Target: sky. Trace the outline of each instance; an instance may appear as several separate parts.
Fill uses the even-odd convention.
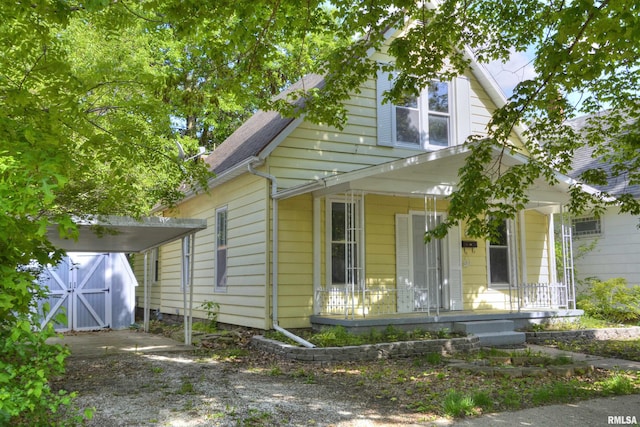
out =
[[[525,52],[513,52],[509,61],[505,63],[497,62],[493,62],[486,65],[486,67],[493,76],[505,94],[508,99],[510,97],[516,85],[520,82],[534,77],[535,73],[532,62],[533,55],[533,51]]]

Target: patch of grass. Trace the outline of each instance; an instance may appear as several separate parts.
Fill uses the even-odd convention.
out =
[[[178,392],[180,394],[190,394],[194,392],[194,388],[193,383],[192,383],[187,379],[183,379],[180,388]]]
[[[556,382],[538,389],[533,390],[531,400],[536,405],[540,405],[554,403],[564,403],[572,401],[577,395],[581,394],[579,383],[572,381],[570,382]]]
[[[252,408],[248,412],[247,416],[238,421],[238,426],[248,427],[269,426],[274,425],[274,421],[273,416],[271,413]]]
[[[640,339],[632,340],[575,340],[568,343],[564,342],[554,342],[557,347],[563,350],[601,356],[605,357],[616,358],[640,362]]]
[[[279,376],[283,374],[282,370],[277,364],[269,369],[268,374],[271,376]]]
[[[444,399],[442,405],[442,409],[445,415],[452,417],[459,417],[475,415],[479,413],[473,398],[454,390],[449,390]]]
[[[212,356],[213,360],[233,360],[248,356],[250,354],[249,350],[243,348],[235,347],[231,347],[229,348],[219,349],[215,350]]]
[[[623,375],[619,373],[617,373],[597,384],[601,387],[603,393],[607,395],[626,395],[635,393],[635,388],[634,384],[628,376]]]

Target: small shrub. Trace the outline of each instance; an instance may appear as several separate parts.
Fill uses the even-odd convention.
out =
[[[577,300],[577,307],[584,310],[586,315],[604,320],[617,323],[636,323],[640,322],[640,287],[636,286],[632,287],[628,286],[626,280],[622,278],[615,278],[603,282],[596,280],[592,281],[591,285],[583,295]]]
[[[217,320],[219,309],[220,307],[218,303],[211,301],[205,301],[201,304],[200,308],[206,312],[207,318],[209,322],[209,327],[212,331],[217,329]]]

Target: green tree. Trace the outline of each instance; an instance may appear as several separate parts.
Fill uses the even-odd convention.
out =
[[[494,111],[486,138],[471,137],[468,141],[473,152],[460,172],[460,183],[451,198],[448,218],[434,233],[440,236],[457,221],[466,220],[469,234],[477,237],[489,235],[494,229],[493,225],[521,210],[528,200],[526,191],[539,176],[552,184],[556,182],[555,171],[568,172],[574,151],[585,145],[595,147],[595,154],[614,164],[613,174],[626,177],[630,184],[640,184],[640,126],[638,119],[640,112],[640,4],[631,0],[580,2],[522,0],[514,2],[498,2],[482,0],[441,0],[437,8],[426,2],[400,1],[380,1],[369,3],[342,1],[331,2],[341,19],[340,31],[344,36],[359,35],[347,48],[333,52],[323,69],[327,74],[327,86],[321,95],[323,102],[310,103],[310,108],[324,107],[308,114],[310,118],[340,125],[346,112],[335,106],[368,77],[374,77],[378,65],[365,56],[369,49],[379,49],[384,42],[383,34],[391,27],[413,22],[403,34],[393,41],[389,51],[396,59],[395,64],[384,66],[397,72],[394,88],[386,95],[389,100],[398,100],[437,79],[448,79],[463,72],[469,64],[469,53],[481,63],[497,60],[507,60],[512,51],[533,50],[536,76],[519,84],[506,105]],[[640,214],[640,203],[628,193],[587,195],[574,185],[570,209],[577,213],[592,205],[600,209],[607,205],[620,204],[622,212]],[[498,147],[507,152],[518,150],[510,141],[514,128],[524,125],[525,148],[532,160],[525,165],[507,168],[501,161],[494,161],[491,148]],[[581,114],[594,114],[585,131],[580,133],[565,124],[566,120]],[[581,180],[588,184],[603,184],[608,177],[604,170],[596,169],[584,174]],[[608,137],[617,137],[614,144],[608,145]],[[608,109],[608,114],[598,114],[604,109]]]

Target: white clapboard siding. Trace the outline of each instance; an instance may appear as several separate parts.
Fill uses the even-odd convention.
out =
[[[595,238],[582,237],[574,239],[574,253],[577,253],[579,247],[587,246],[596,240],[595,248],[576,258],[574,262],[578,279],[595,277],[602,281],[620,277],[626,279],[629,285],[640,285],[640,230],[638,226],[638,218],[627,214],[620,214],[614,209],[609,209],[601,218],[601,234]]]

